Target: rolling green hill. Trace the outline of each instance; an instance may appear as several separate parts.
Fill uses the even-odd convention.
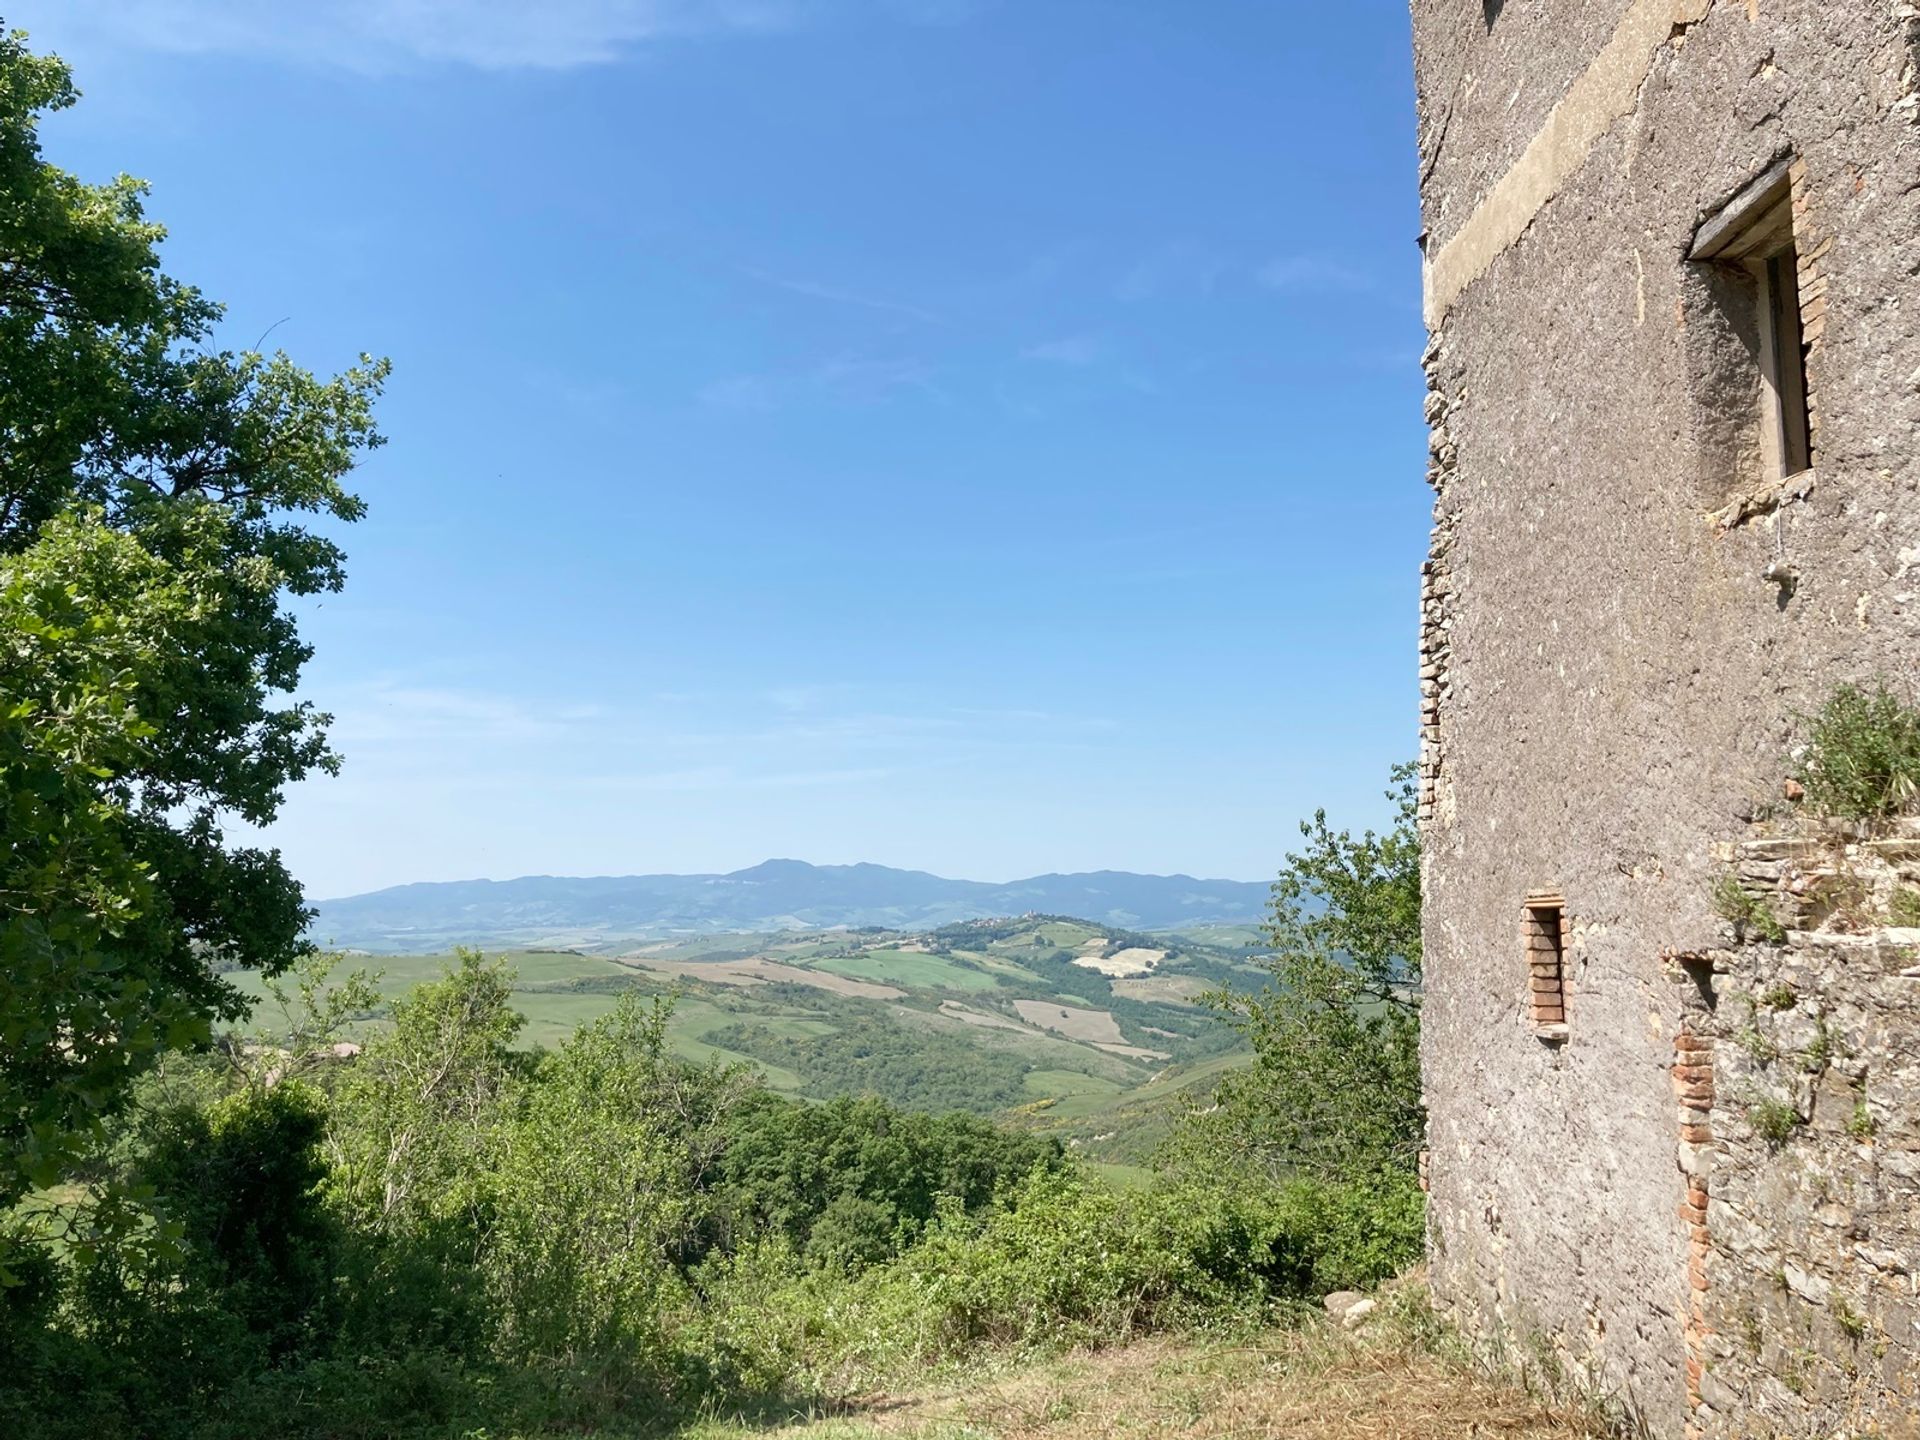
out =
[[[1257,985],[1260,975],[1245,926],[1180,934],[1131,932],[1067,917],[967,920],[920,933],[871,929],[710,936],[640,945],[614,956],[551,949],[507,951],[527,1045],[553,1045],[629,991],[673,999],[672,1043],[688,1059],[755,1066],[775,1089],[809,1099],[873,1092],[906,1107],[999,1115],[1011,1123],[1056,1135],[1092,1158],[1133,1164],[1143,1160],[1186,1092],[1246,1058],[1240,1038],[1195,1000],[1210,989]],[[349,957],[378,974],[381,994],[390,998],[441,972],[450,954]],[[276,1005],[256,976],[231,976],[259,999],[254,1022],[272,1029]]]

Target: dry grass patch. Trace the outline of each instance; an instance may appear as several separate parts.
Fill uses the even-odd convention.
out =
[[[972,1008],[955,1001],[943,1001],[939,1008],[939,1014],[975,1027],[997,1029],[1031,1035],[1035,1033],[1031,1028],[997,1014]]]
[[[1112,985],[1113,993],[1122,998],[1165,1004],[1189,1004],[1200,996],[1219,988],[1208,981],[1189,975],[1157,975],[1151,978],[1115,980]]]
[[[1166,1052],[1127,1044],[1117,1022],[1110,1012],[1067,1007],[1049,1001],[1015,1000],[1012,1005],[1029,1024],[1095,1047],[1107,1053],[1143,1060],[1166,1060],[1172,1057]]]
[[[1112,954],[1087,953],[1070,962],[1075,966],[1096,971],[1112,978],[1124,978],[1150,975],[1166,957],[1168,952],[1164,950],[1133,947],[1120,950]]]
[[[1063,1006],[1051,1001],[1017,1000],[1013,1002],[1015,1009],[1028,1023],[1063,1035],[1074,1040],[1095,1044],[1124,1044],[1124,1036],[1111,1012]]]
[[[867,1397],[835,1419],[797,1423],[760,1434],[792,1440],[1145,1440],[1457,1440],[1598,1440],[1609,1433],[1595,1417],[1557,1407],[1438,1356],[1392,1331],[1355,1336],[1318,1322],[1298,1331],[1272,1332],[1245,1343],[1153,1340],[926,1394]],[[711,1428],[702,1440],[720,1440],[742,1432]]]

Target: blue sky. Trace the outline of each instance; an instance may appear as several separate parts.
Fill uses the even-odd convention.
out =
[[[309,695],[335,713],[344,774],[297,788],[272,836],[316,897],[429,878],[731,869],[771,856],[894,864],[983,879],[1105,867],[1265,878],[1316,805],[1359,824],[1382,820],[1386,766],[1415,750],[1417,573],[1427,523],[1410,61],[1401,0],[1310,5],[1258,0],[466,0],[22,0],[6,16],[75,64],[86,100],[45,130],[50,157],[92,179],[124,170],[151,180],[170,270],[229,303],[228,343],[277,345],[328,371],[368,349],[396,363],[381,422],[393,439],[357,477],[372,513],[349,534],[350,588],[309,615]]]

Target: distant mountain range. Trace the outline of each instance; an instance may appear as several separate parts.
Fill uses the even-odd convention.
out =
[[[598,946],[617,940],[692,934],[873,926],[904,930],[931,928],[960,920],[1034,912],[1077,917],[1114,927],[1148,930],[1207,923],[1245,923],[1263,916],[1270,891],[1266,883],[1104,871],[1071,875],[1049,874],[1004,884],[958,880],[871,864],[818,866],[795,860],[774,860],[729,874],[572,878],[548,877],[413,884],[319,903],[311,934],[323,944],[390,953],[434,951],[456,944]]]

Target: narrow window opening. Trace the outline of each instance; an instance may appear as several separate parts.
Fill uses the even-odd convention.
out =
[[[1806,358],[1803,340],[1798,255],[1790,239],[1785,247],[1766,256],[1762,286],[1769,311],[1765,328],[1770,345],[1763,376],[1773,395],[1773,417],[1778,426],[1779,475],[1792,476],[1811,468],[1812,460],[1806,378]]]
[[[1718,291],[1730,309],[1752,307],[1749,315],[1732,314],[1734,332],[1751,337],[1759,380],[1760,449],[1766,482],[1787,479],[1814,466],[1798,254],[1794,235],[1791,160],[1782,160],[1752,183],[1698,230],[1689,258],[1729,268],[1745,282]]]
[[[1564,900],[1556,893],[1540,891],[1529,894],[1525,902],[1523,931],[1528,975],[1528,1014],[1533,1027],[1545,1038],[1564,1038],[1567,1027],[1567,991],[1564,959],[1566,922]]]

